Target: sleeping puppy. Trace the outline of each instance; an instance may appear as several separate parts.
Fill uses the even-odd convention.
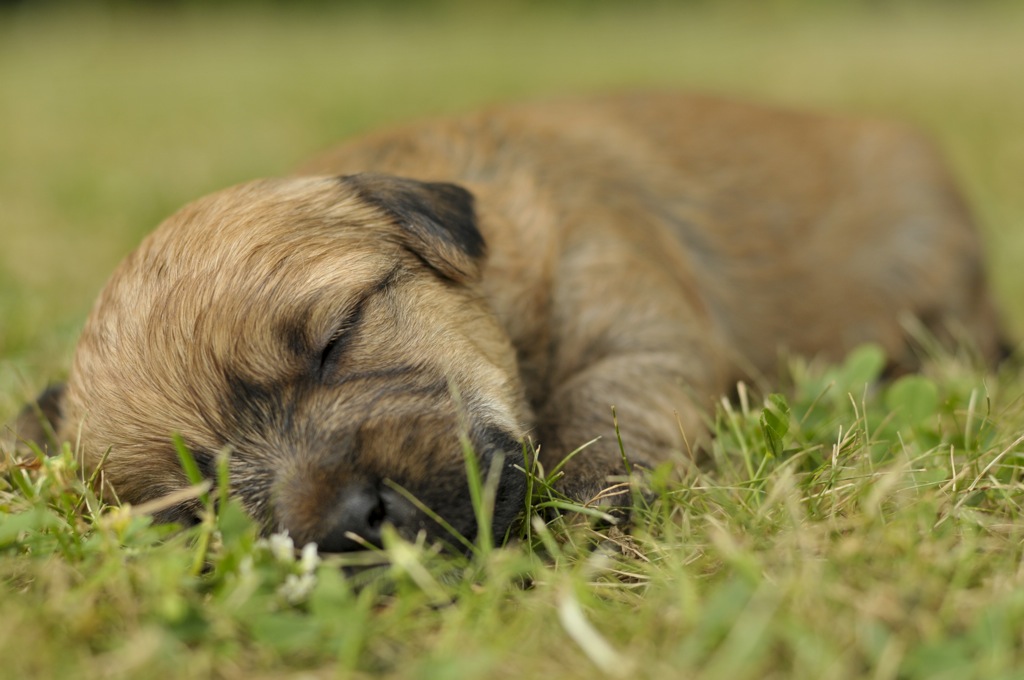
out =
[[[387,523],[404,535],[445,533],[397,489],[404,488],[468,539],[477,531],[467,485],[464,445],[497,487],[492,531],[500,541],[523,506],[523,440],[533,440],[548,471],[582,443],[601,437],[567,463],[561,489],[579,502],[592,500],[626,469],[610,416],[615,405],[627,456],[646,466],[669,460],[701,438],[708,406],[740,378],[774,373],[780,351],[837,359],[860,342],[876,342],[897,365],[911,361],[901,320],[913,315],[936,333],[961,327],[985,357],[995,356],[999,331],[984,279],[977,234],[947,171],[929,144],[912,131],[888,123],[797,113],[697,96],[654,93],[513,106],[371,134],[315,160],[294,177],[250,182],[203,198],[170,217],[116,269],[85,324],[66,387],[49,390],[39,404],[62,440],[76,441],[87,470],[103,462],[104,493],[137,505],[189,486],[170,438],[178,433],[210,477],[217,452],[230,450],[231,491],[266,530],[288,530],[295,540],[335,552],[378,541]],[[159,512],[160,520],[194,521],[201,507],[192,499]],[[622,490],[602,502],[628,501]],[[40,435],[24,420],[22,436]]]

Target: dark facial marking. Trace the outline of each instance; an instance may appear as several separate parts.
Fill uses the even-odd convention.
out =
[[[299,358],[307,356],[311,350],[309,340],[307,336],[305,320],[308,316],[308,312],[300,314],[297,318],[280,323],[278,327],[278,335],[284,339],[285,346],[292,355]]]
[[[154,521],[158,523],[174,522],[186,527],[195,525],[199,523],[202,506],[198,499],[191,499],[154,513]],[[217,479],[217,471],[216,456],[208,451],[189,445],[189,450],[203,479],[211,481],[216,489]],[[214,493],[213,500],[215,512],[219,504]]]
[[[293,399],[287,398],[288,388],[287,380],[258,383],[232,371],[224,373],[225,388],[218,406],[219,421],[207,419],[207,425],[222,436],[224,445],[230,444],[238,449],[246,445],[244,438],[248,433],[265,431],[269,429],[287,431],[291,427],[295,414],[295,404]]]
[[[188,447],[203,478],[215,481],[216,475],[216,457],[210,452],[192,447]]]
[[[180,504],[153,513],[153,521],[160,524],[167,523],[176,523],[186,527],[198,524],[200,520],[196,513],[193,509],[184,504]]]

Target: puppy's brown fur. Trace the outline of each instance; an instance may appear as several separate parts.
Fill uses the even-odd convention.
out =
[[[615,404],[627,453],[654,464],[684,449],[683,431],[696,438],[707,404],[744,375],[773,374],[780,350],[838,358],[860,342],[877,341],[897,363],[907,358],[901,317],[916,316],[937,330],[953,324],[967,331],[983,355],[993,356],[999,333],[983,278],[977,235],[948,174],[928,143],[909,130],[887,123],[789,112],[708,98],[665,94],[600,98],[496,109],[475,115],[420,124],[365,137],[312,162],[295,178],[248,183],[200,200],[170,218],[117,268],[85,326],[62,404],[61,436],[76,439],[89,466],[109,447],[105,478],[121,498],[138,504],[187,485],[169,440],[179,432],[207,467],[213,453],[230,447],[233,490],[265,525],[342,550],[348,530],[371,535],[383,520],[410,531],[430,524],[391,491],[393,483],[406,487],[468,536],[476,531],[466,489],[460,432],[467,435],[485,464],[504,455],[495,532],[507,529],[523,495],[518,440],[535,439],[548,469],[579,444],[602,437],[568,464],[565,489],[580,500],[593,497],[622,466],[609,408]],[[185,520],[197,510],[185,503],[164,516]]]

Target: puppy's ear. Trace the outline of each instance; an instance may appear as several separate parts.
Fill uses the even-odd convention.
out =
[[[408,238],[407,245],[432,268],[445,277],[458,282],[474,281],[480,274],[480,266],[486,251],[486,244],[477,226],[473,195],[456,184],[427,182],[386,175],[364,173],[342,177],[341,181],[356,190],[361,198],[388,213],[404,228]]]
[[[33,403],[27,404],[22,410],[12,425],[8,426],[11,431],[7,434],[13,437],[13,450],[25,449],[25,442],[34,442],[45,452],[51,455],[57,452],[58,443],[56,432],[59,428],[62,420],[63,402],[66,385],[61,383],[48,386]]]

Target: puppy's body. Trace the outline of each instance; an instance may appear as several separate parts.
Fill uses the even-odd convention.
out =
[[[603,437],[568,464],[564,489],[581,500],[593,497],[622,466],[609,408],[616,407],[627,454],[652,464],[684,449],[683,431],[696,438],[705,407],[743,375],[774,374],[780,350],[838,358],[858,343],[874,340],[899,362],[906,352],[901,317],[912,314],[939,330],[948,321],[964,327],[984,354],[993,354],[998,332],[983,280],[977,235],[940,161],[917,135],[889,124],[801,114],[698,97],[653,94],[505,108],[413,126],[356,140],[306,166],[301,177],[239,186],[198,202],[167,221],[114,274],[85,327],[65,397],[63,433],[71,439],[81,426],[83,454],[92,465],[111,446],[104,473],[121,498],[139,503],[185,485],[168,439],[176,431],[201,455],[231,447],[234,490],[266,525],[343,550],[349,530],[372,537],[382,520],[412,531],[427,522],[388,490],[405,486],[467,535],[474,533],[457,434],[466,433],[487,466],[497,455],[518,459],[517,439],[533,437],[548,468],[595,435]],[[508,527],[523,491],[519,474],[507,466],[499,490],[496,534]],[[195,510],[186,504],[166,516],[185,519]]]
[[[662,95],[595,99],[489,111],[470,117],[414,126],[356,141],[309,163],[303,170],[320,175],[367,170],[430,180],[456,181],[476,195],[479,225],[491,251],[480,287],[516,347],[521,377],[536,418],[532,433],[556,457],[599,434],[603,436],[579,465],[601,460],[598,477],[620,453],[611,429],[610,404],[617,406],[629,452],[652,461],[683,446],[676,412],[691,435],[700,434],[703,408],[745,376],[775,376],[782,351],[839,359],[856,344],[879,342],[895,362],[908,363],[903,323],[911,314],[939,330],[951,319],[969,330],[982,351],[991,357],[997,340],[996,322],[984,283],[978,238],[958,193],[930,144],[913,131],[890,123],[797,113],[703,97]]]

